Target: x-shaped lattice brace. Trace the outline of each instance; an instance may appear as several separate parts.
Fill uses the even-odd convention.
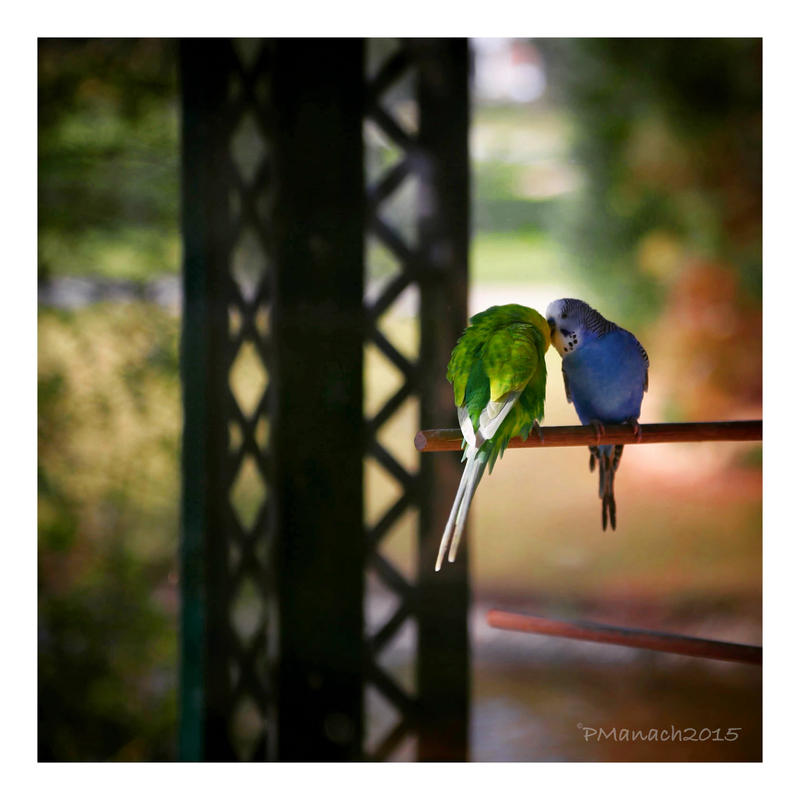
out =
[[[381,207],[412,173],[414,138],[381,104],[382,95],[413,66],[407,48],[401,48],[383,64],[367,88],[366,117],[402,150],[404,156],[367,188],[367,223],[369,231],[394,255],[400,269],[380,294],[366,309],[368,323],[367,336],[378,349],[403,376],[403,384],[367,422],[367,453],[403,488],[400,497],[366,533],[368,563],[383,583],[400,601],[392,616],[368,639],[366,650],[367,667],[366,678],[399,712],[400,718],[376,747],[372,757],[381,761],[389,756],[406,734],[415,731],[418,719],[416,699],[398,685],[378,664],[379,655],[399,632],[406,621],[416,613],[414,588],[378,549],[383,539],[408,509],[418,504],[417,475],[410,475],[378,441],[378,432],[416,391],[417,366],[400,353],[378,328],[379,319],[415,280],[417,256],[401,235],[380,216]]]

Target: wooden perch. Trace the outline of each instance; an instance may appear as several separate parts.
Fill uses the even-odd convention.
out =
[[[753,645],[747,645],[651,631],[624,628],[588,622],[568,622],[490,609],[487,616],[488,624],[494,628],[639,648],[676,654],[762,665],[762,647]]]
[[[606,425],[604,434],[599,436],[592,426],[553,426],[540,428],[541,438],[533,431],[526,441],[516,437],[509,442],[509,448],[527,448],[594,445],[599,444],[639,444],[718,441],[760,441],[762,437],[762,420],[747,420],[743,421],[641,424],[638,439],[630,424]],[[457,451],[461,449],[462,435],[460,429],[432,429],[418,431],[413,442],[419,452]]]

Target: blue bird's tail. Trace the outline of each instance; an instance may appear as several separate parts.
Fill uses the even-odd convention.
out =
[[[468,444],[465,451],[465,456],[466,463],[449,517],[442,537],[435,568],[436,572],[440,570],[445,554],[449,545],[449,553],[448,560],[453,563],[465,527],[468,511],[476,489],[489,459],[488,447],[477,448]]]
[[[623,450],[623,445],[608,445],[590,446],[590,458],[589,465],[590,471],[594,471],[596,462],[599,468],[599,489],[598,494],[602,501],[602,527],[605,531],[610,520],[612,530],[616,530],[616,504],[614,496],[614,480]]]

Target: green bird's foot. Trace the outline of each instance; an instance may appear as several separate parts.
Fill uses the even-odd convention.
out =
[[[538,421],[534,421],[531,429],[537,436],[539,440],[542,445],[544,442],[544,435],[540,425]]]

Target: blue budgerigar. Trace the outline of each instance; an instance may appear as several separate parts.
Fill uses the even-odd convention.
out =
[[[547,308],[546,315],[553,345],[562,357],[562,369],[567,399],[573,405],[582,424],[594,426],[599,436],[604,430],[604,424],[630,423],[638,436],[640,432],[638,420],[644,392],[648,389],[649,360],[645,350],[633,334],[610,321],[581,300],[567,298],[554,301]],[[599,468],[599,495],[602,500],[602,526],[605,531],[608,521],[616,529],[616,505],[614,495],[614,478],[622,455],[623,445],[597,445],[590,447],[590,470],[594,469],[596,461]]]

